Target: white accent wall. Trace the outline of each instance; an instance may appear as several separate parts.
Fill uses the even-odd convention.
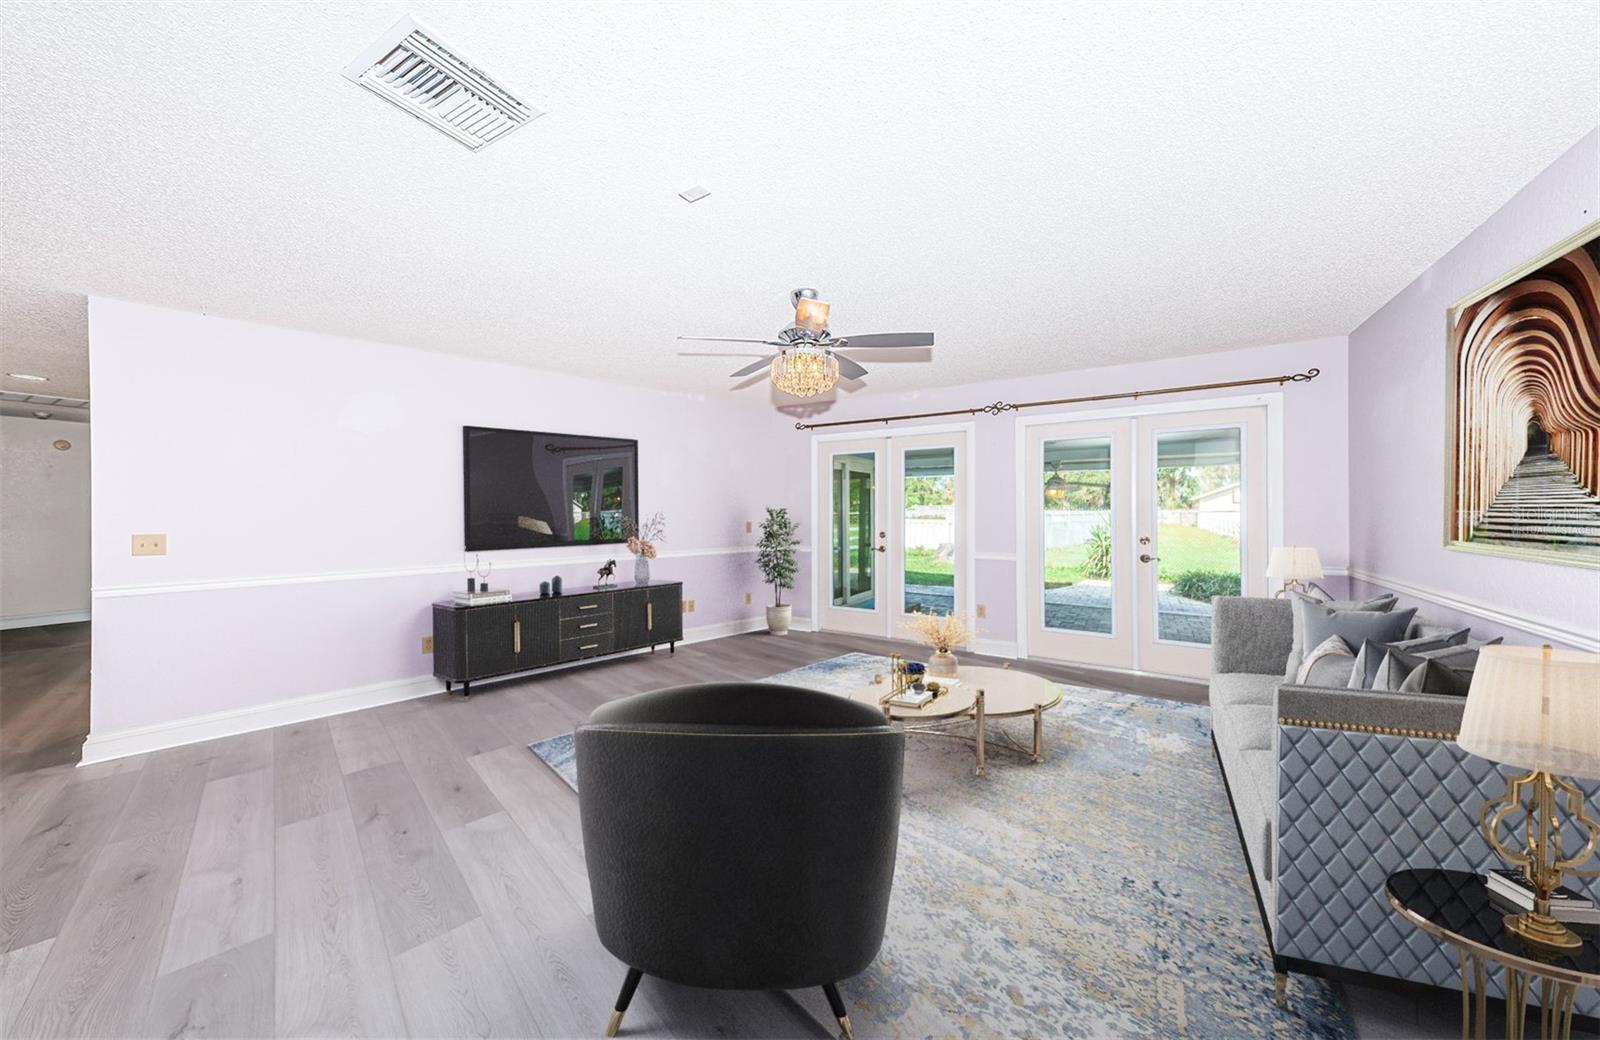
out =
[[[0,415],[0,629],[88,620],[90,608],[90,426],[86,423]],[[71,445],[66,451],[52,445],[62,439]]]

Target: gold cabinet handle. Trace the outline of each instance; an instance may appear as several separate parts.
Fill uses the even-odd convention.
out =
[[[599,624],[598,622],[593,622],[587,623],[577,626],[581,630],[597,628]]]
[[[598,609],[599,604],[594,604],[580,604],[578,608],[580,610],[589,610]]]
[[[597,649],[600,644],[589,644],[585,645],[580,645],[579,650],[582,651]]]
[[[514,621],[513,630],[513,644],[514,653],[520,654],[521,650],[521,628],[520,619]]]
[[[647,602],[647,630],[653,630],[653,603]]]

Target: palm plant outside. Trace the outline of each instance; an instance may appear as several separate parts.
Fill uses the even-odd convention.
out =
[[[774,606],[782,606],[782,589],[793,589],[797,566],[795,548],[799,544],[798,525],[789,516],[786,508],[767,507],[767,519],[761,523],[761,537],[757,545],[757,564],[765,580],[774,590]]]

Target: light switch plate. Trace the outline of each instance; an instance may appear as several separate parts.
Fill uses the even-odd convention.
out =
[[[683,609],[684,613],[695,612],[695,601],[692,599],[687,599],[683,601]]]
[[[976,608],[977,617],[980,619],[986,618],[987,614],[985,604],[978,604]]]
[[[421,637],[421,654],[433,654],[434,645],[434,637],[430,635]]]
[[[751,593],[747,592],[745,595],[744,600],[745,604],[748,605],[752,604],[753,600]]]
[[[165,556],[167,552],[166,534],[162,533],[134,534],[132,538],[132,556]]]
[[[753,533],[753,525],[752,521],[745,521],[745,533]]]

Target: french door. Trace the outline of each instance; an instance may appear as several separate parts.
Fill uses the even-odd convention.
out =
[[[967,614],[971,561],[968,503],[968,433],[957,431],[818,442],[817,553],[818,625],[823,629],[886,637],[900,636],[905,620],[914,612]]]
[[[1210,598],[1215,595],[1265,595],[1268,502],[1265,407],[1251,407],[1119,417],[1026,427],[1023,498],[1025,548],[1022,554],[1027,654],[1101,666],[1188,676],[1205,676],[1210,669]]]

